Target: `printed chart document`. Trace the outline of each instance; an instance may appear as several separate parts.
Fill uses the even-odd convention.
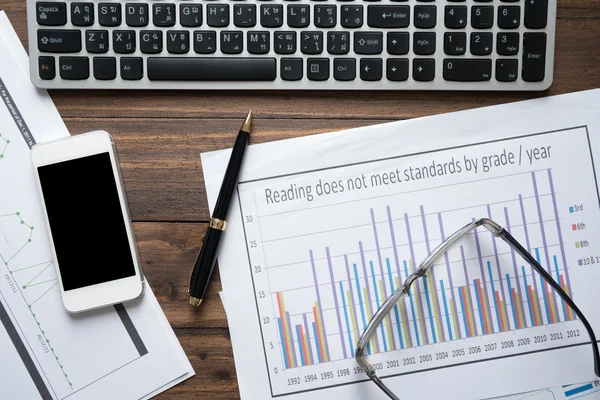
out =
[[[600,211],[596,169],[600,155],[600,89],[578,93],[248,147],[219,260],[226,304],[236,304],[227,309],[242,399],[286,397],[297,399],[386,399],[385,394],[372,383],[354,361],[355,345],[366,324],[382,302],[444,238],[475,218],[490,217],[510,231],[575,301],[595,329],[600,333],[600,290]],[[474,399],[503,396],[570,384],[585,384],[595,380],[591,347],[584,327],[556,293],[509,247],[481,228],[465,238],[442,257],[425,279],[418,280],[411,293],[383,322],[368,347],[369,359],[385,382],[403,399]],[[201,155],[210,205],[214,207],[230,152],[221,151]]]
[[[136,399],[147,398],[193,375],[191,366],[148,285],[143,296],[136,301],[87,313],[72,315],[63,308],[30,157],[30,148],[36,143],[67,136],[68,132],[49,96],[30,83],[27,56],[4,13],[0,11],[0,100],[0,381],[0,399]],[[82,221],[81,234],[94,227],[85,226],[85,217],[73,215]],[[111,262],[108,252],[106,262]]]

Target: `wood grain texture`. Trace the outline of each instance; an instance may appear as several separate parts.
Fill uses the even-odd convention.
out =
[[[54,91],[50,92],[70,131],[74,134],[102,128],[113,134],[117,145],[144,270],[150,284],[196,371],[196,376],[158,397],[164,399],[239,399],[238,389],[226,317],[218,295],[221,288],[216,269],[203,306],[197,309],[187,306],[187,288],[190,270],[197,254],[209,215],[198,153],[230,147],[242,119],[250,108],[258,111],[251,143],[258,143],[374,124],[394,120],[418,117],[600,87],[600,0],[559,0],[558,7],[554,85],[547,91],[539,93],[515,92],[496,93],[464,92],[261,92],[256,93],[215,91],[207,92],[109,91]],[[25,0],[0,0],[0,8],[6,11],[23,43],[27,47]]]

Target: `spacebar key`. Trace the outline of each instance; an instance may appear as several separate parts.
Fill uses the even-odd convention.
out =
[[[162,58],[152,57],[147,60],[148,79],[156,81],[274,81],[276,78],[276,60],[273,58],[195,58],[191,57],[185,58]]]

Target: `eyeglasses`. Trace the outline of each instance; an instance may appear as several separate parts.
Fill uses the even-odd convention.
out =
[[[411,286],[418,278],[425,277],[436,261],[442,255],[461,238],[481,226],[486,227],[494,236],[503,240],[517,253],[530,264],[533,269],[552,287],[572,310],[584,326],[590,338],[593,352],[595,374],[600,378],[600,358],[595,335],[588,321],[566,292],[521,244],[507,231],[501,226],[489,218],[482,218],[466,225],[451,235],[435,248],[423,261],[415,272],[408,276],[403,284],[392,293],[373,316],[359,339],[355,356],[357,362],[371,380],[393,400],[399,400],[376,374],[374,367],[366,360],[365,351],[367,344],[374,336],[377,328],[400,300],[409,295]]]

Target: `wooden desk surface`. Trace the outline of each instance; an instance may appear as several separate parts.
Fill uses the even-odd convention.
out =
[[[72,134],[103,128],[115,137],[144,269],[152,288],[196,371],[196,376],[163,394],[160,398],[235,399],[239,396],[226,316],[217,293],[221,288],[217,272],[213,277],[208,296],[200,309],[187,306],[187,288],[190,270],[199,250],[200,239],[206,228],[209,215],[199,153],[232,146],[238,129],[249,108],[257,111],[251,143],[256,143],[454,111],[600,87],[600,0],[559,0],[558,9],[554,84],[548,91],[539,93],[365,92],[186,92],[126,91],[50,91],[51,95]],[[5,10],[23,42],[27,47],[26,0],[0,0],[0,8]]]

